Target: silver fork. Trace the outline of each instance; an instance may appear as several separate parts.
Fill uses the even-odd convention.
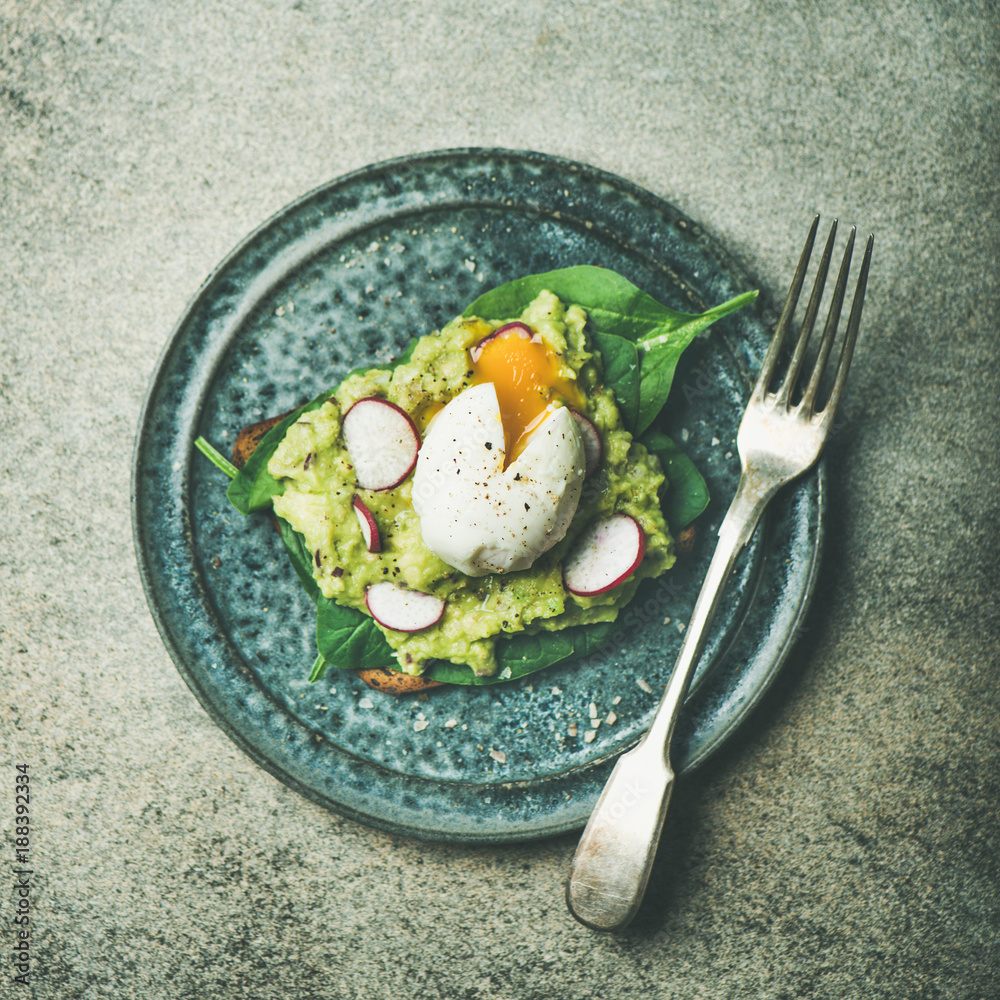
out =
[[[793,318],[820,220],[815,216],[781,316],[739,428],[737,440],[743,470],[736,495],[720,527],[718,544],[698,597],[673,672],[647,734],[639,744],[619,758],[581,838],[567,879],[566,898],[570,912],[582,923],[597,930],[621,930],[635,916],[645,891],[674,782],[669,743],[723,589],[738,555],[752,536],[765,507],[780,488],[815,464],[827,438],[844,387],[859,328],[874,238],[869,236],[830,394],[824,407],[815,409],[820,381],[830,355],[840,319],[856,232],[851,230],[822,337],[808,383],[798,399],[795,391],[819,308],[833,250],[837,223],[832,226],[785,378],[774,391],[769,390]]]

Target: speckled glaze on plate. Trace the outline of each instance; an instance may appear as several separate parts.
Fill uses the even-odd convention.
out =
[[[483,291],[521,275],[584,263],[611,267],[672,308],[695,312],[751,288],[750,282],[700,228],[662,200],[622,179],[590,167],[537,153],[468,149],[423,154],[379,164],[338,179],[292,203],[245,239],[205,282],[176,326],[152,378],[135,443],[132,514],[138,563],[154,619],[180,672],[211,717],[252,759],[310,799],[371,826],[425,839],[475,843],[526,841],[583,826],[616,757],[644,732],[673,664],[721,518],[740,474],[734,434],[767,336],[759,313],[746,309],[721,322],[686,352],[660,425],[684,447],[707,477],[714,499],[699,521],[694,551],[659,581],[649,581],[623,616],[617,639],[586,660],[559,664],[520,681],[487,687],[441,687],[419,697],[399,698],[370,690],[349,670],[330,669],[317,685],[305,680],[315,655],[314,613],[266,516],[242,517],[226,501],[227,480],[192,445],[200,433],[226,453],[242,426],[290,408],[339,382],[349,369],[390,359],[412,338],[440,327]],[[751,711],[780,668],[809,600],[818,559],[823,498],[821,470],[782,494],[736,569],[678,728],[674,766],[688,772],[718,748]]]

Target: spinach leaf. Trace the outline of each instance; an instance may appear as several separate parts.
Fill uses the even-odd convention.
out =
[[[321,679],[326,671],[328,664],[322,654],[318,654],[310,671],[308,682],[313,683]]]
[[[318,585],[312,574],[313,555],[306,547],[305,540],[301,534],[297,531],[285,520],[274,515],[278,524],[281,537],[290,560],[307,594],[314,603],[318,603],[321,595]]]
[[[641,355],[641,387],[639,411],[635,426],[636,433],[642,433],[653,422],[667,400],[678,361],[682,353],[696,336],[722,317],[754,301],[757,295],[756,290],[741,295],[698,316],[672,312],[656,330],[647,333],[635,343]]]
[[[424,673],[427,678],[445,683],[471,685],[490,685],[520,678],[572,657],[582,657],[598,649],[619,627],[614,621],[576,626],[557,632],[543,632],[533,635],[520,633],[498,642],[496,648],[498,667],[496,674],[485,677],[477,677],[469,666],[436,661]]]
[[[317,608],[317,647],[322,658],[330,665],[355,669],[378,666],[391,666],[396,663],[391,649],[372,619],[357,609],[342,606],[324,596],[312,574],[313,554],[306,548],[304,537],[281,518],[277,518],[282,538],[290,560],[306,592]],[[312,680],[320,679],[325,669],[314,668]]]
[[[317,604],[317,648],[329,665],[352,670],[379,667],[399,668],[390,646],[371,618],[357,609],[342,606],[320,594]]]
[[[638,351],[634,343],[621,337],[608,333],[594,332],[591,337],[601,355],[603,362],[605,384],[612,388],[624,423],[627,428],[634,427],[637,421],[641,399],[640,362]]]
[[[706,482],[691,459],[666,435],[659,431],[650,429],[639,438],[640,442],[660,458],[669,482],[669,488],[664,499],[663,513],[673,534],[677,534],[703,512],[708,503],[709,494]]]
[[[265,434],[227,490],[227,497],[236,509],[245,514],[271,506],[273,496],[283,493],[283,486],[267,471],[267,464],[289,428],[304,413],[317,409],[323,405],[331,395],[330,390],[324,392],[291,412]]]
[[[588,329],[602,353],[608,346],[617,376],[626,376],[620,381],[606,377],[606,383],[615,391],[627,428],[639,435],[653,422],[666,400],[679,356],[695,337],[719,319],[753,302],[757,295],[756,291],[747,292],[699,315],[679,312],[666,307],[615,272],[595,266],[583,265],[524,277],[484,293],[467,308],[462,315],[497,320],[519,315],[541,291],[548,290],[564,301],[581,305],[588,312]],[[617,340],[630,342],[637,353],[639,362],[638,401],[630,360]]]
[[[605,268],[588,265],[582,265],[523,277],[490,290],[479,297],[464,311],[463,316],[475,316],[491,320],[500,320],[517,316],[544,290],[550,291],[563,301],[577,304],[587,310],[590,330],[614,335],[634,341],[655,330],[665,308],[622,276]]]

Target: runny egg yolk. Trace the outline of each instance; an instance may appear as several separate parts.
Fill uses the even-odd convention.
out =
[[[504,432],[506,463],[510,463],[525,447],[532,431],[557,399],[576,409],[583,409],[584,401],[575,382],[560,375],[559,359],[540,339],[530,336],[526,327],[517,324],[508,329],[502,329],[472,352],[473,383],[493,383],[498,399]]]

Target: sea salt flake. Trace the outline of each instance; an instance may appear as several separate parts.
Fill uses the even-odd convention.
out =
[[[502,751],[494,749],[490,749],[489,753],[492,759],[502,764],[506,762],[506,754]]]
[[[613,711],[609,711],[609,712],[605,720],[606,724],[613,725],[617,720],[617,714]]]
[[[413,727],[415,732],[420,732],[427,728],[429,724],[426,720],[415,720]]]
[[[642,678],[636,678],[636,683],[641,689],[647,693],[652,694],[652,689],[646,680]]]
[[[588,743],[593,742],[596,737],[596,730],[588,730],[584,735],[584,741]]]
[[[362,698],[358,703],[359,707],[365,709],[370,709],[374,707],[373,703],[370,699],[366,698]]]
[[[444,724],[444,728],[452,728],[456,727],[458,723],[456,719],[448,719]]]

